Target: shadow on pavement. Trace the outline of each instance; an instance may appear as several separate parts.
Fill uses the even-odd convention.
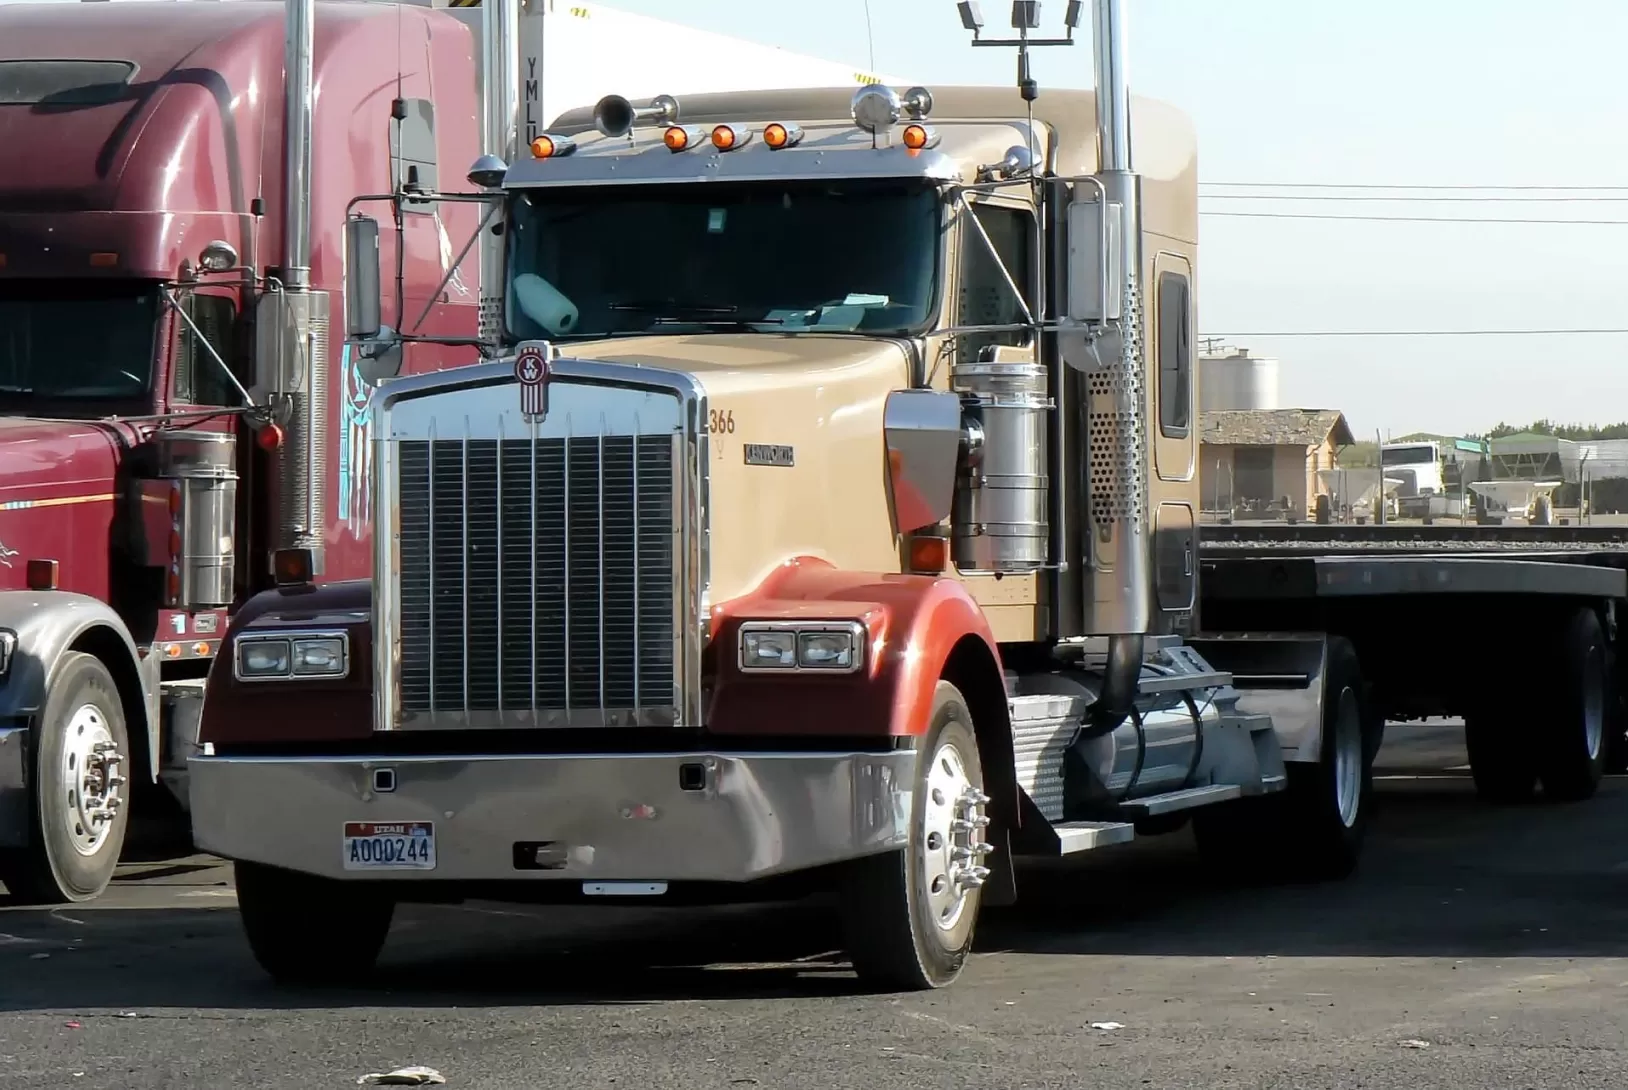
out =
[[[856,996],[862,993],[841,957],[831,914],[817,902],[724,909],[532,908],[500,906],[418,906],[402,910],[377,974],[353,989],[300,992],[275,988],[247,953],[222,869],[188,861],[131,875],[103,902],[51,911],[0,908],[0,1011],[139,1012],[155,1009],[512,1006],[656,1002],[665,1000]],[[1244,887],[1205,874],[1186,831],[1083,859],[1026,865],[1020,873],[1023,904],[987,913],[977,948],[983,955],[1384,958],[1614,957],[1628,954],[1628,858],[1614,833],[1628,819],[1628,783],[1613,778],[1594,801],[1570,806],[1490,807],[1476,803],[1466,776],[1450,774],[1384,781],[1363,869],[1345,883]]]

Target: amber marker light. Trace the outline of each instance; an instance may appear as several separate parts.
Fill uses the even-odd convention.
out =
[[[776,150],[795,146],[800,143],[803,137],[803,133],[800,127],[793,124],[778,123],[772,123],[765,127],[763,137],[765,144]]]
[[[902,142],[906,148],[912,151],[918,151],[933,147],[938,141],[936,132],[928,127],[918,124],[912,124],[905,127],[902,134]]]
[[[690,137],[688,131],[680,126],[673,126],[666,129],[663,138],[665,146],[670,150],[676,152],[684,150],[690,145]]]
[[[941,536],[925,535],[911,537],[909,548],[909,565],[912,572],[926,574],[935,574],[945,572],[949,568],[948,539]]]
[[[561,158],[572,153],[576,147],[575,142],[566,137],[543,134],[531,141],[530,147],[532,155],[537,159]]]
[[[751,130],[725,124],[721,124],[713,128],[711,135],[711,141],[716,148],[721,151],[735,150],[745,145],[751,139]]]

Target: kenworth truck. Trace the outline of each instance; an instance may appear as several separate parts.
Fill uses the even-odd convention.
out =
[[[501,272],[481,272],[471,251],[484,200],[431,199],[446,163],[462,167],[540,109],[544,50],[561,68],[549,95],[578,102],[571,78],[652,79],[651,68],[702,89],[750,86],[772,72],[789,82],[868,81],[844,66],[589,6],[531,1],[519,8],[437,10],[432,3],[166,3],[0,4],[0,138],[8,150],[0,181],[0,880],[15,901],[71,901],[96,897],[113,875],[131,812],[174,813],[157,782],[184,808],[203,680],[234,606],[271,584],[271,551],[295,543],[317,550],[321,580],[364,578],[372,565],[368,397],[377,379],[478,361],[480,290],[502,291]],[[332,333],[344,271],[343,222],[356,196],[395,225],[377,241],[394,337],[380,352]],[[697,44],[728,49],[735,63],[723,70],[696,59]],[[501,257],[502,239],[482,231],[480,261]]]
[[[494,362],[384,382],[371,401],[375,578],[318,585],[302,549],[280,553],[281,582],[240,609],[210,673],[191,790],[198,846],[235,862],[239,910],[254,956],[279,981],[355,980],[380,953],[397,903],[468,898],[641,904],[834,892],[857,973],[884,988],[944,987],[962,971],[982,907],[1015,900],[1017,855],[1072,855],[1191,824],[1202,848],[1227,864],[1334,879],[1352,871],[1364,842],[1380,728],[1357,649],[1343,636],[1200,624],[1194,342],[1197,204],[1194,130],[1177,110],[1127,92],[1119,0],[1094,0],[1096,92],[1039,90],[1027,74],[1031,47],[1072,41],[1082,5],[1068,4],[1066,38],[1039,39],[1034,4],[1017,4],[1019,88],[865,88],[618,99],[562,115],[527,146],[476,162],[469,179],[501,201],[507,286]],[[378,342],[378,270],[358,263],[347,285],[350,336]],[[1547,769],[1587,778],[1581,720],[1559,718]],[[346,230],[366,240],[380,227],[355,215]],[[983,43],[977,4],[960,7]]]

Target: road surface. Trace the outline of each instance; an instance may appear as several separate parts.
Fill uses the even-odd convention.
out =
[[[1628,840],[1628,783],[1612,780],[1597,800],[1572,807],[1492,810],[1470,796],[1453,735],[1429,728],[1392,728],[1375,834],[1360,876],[1339,886],[1241,889],[1200,882],[1187,833],[1024,873],[1027,906],[988,914],[976,956],[955,988],[927,995],[864,995],[831,952],[832,935],[818,911],[802,906],[676,912],[517,910],[496,906],[417,908],[399,917],[377,981],[338,993],[281,992],[262,979],[239,935],[228,871],[204,856],[127,865],[110,895],[93,905],[48,911],[0,907],[0,1088],[349,1087],[363,1074],[419,1063],[439,1070],[454,1090],[732,1088],[1277,1088],[1611,1088],[1628,1086]]]

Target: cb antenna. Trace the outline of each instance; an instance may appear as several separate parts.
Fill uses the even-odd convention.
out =
[[[1030,33],[1040,28],[1040,0],[1013,0],[1011,8],[1011,27],[1019,32],[1016,38],[984,38],[981,33],[984,23],[980,4],[975,0],[959,0],[958,7],[963,27],[974,35],[972,43],[975,47],[1018,47],[1017,86],[1025,101],[1031,103],[1039,96],[1038,82],[1032,77],[1030,49],[1040,47],[1073,45],[1075,32],[1083,16],[1084,0],[1067,0],[1064,18],[1066,36],[1062,38],[1031,38]]]

